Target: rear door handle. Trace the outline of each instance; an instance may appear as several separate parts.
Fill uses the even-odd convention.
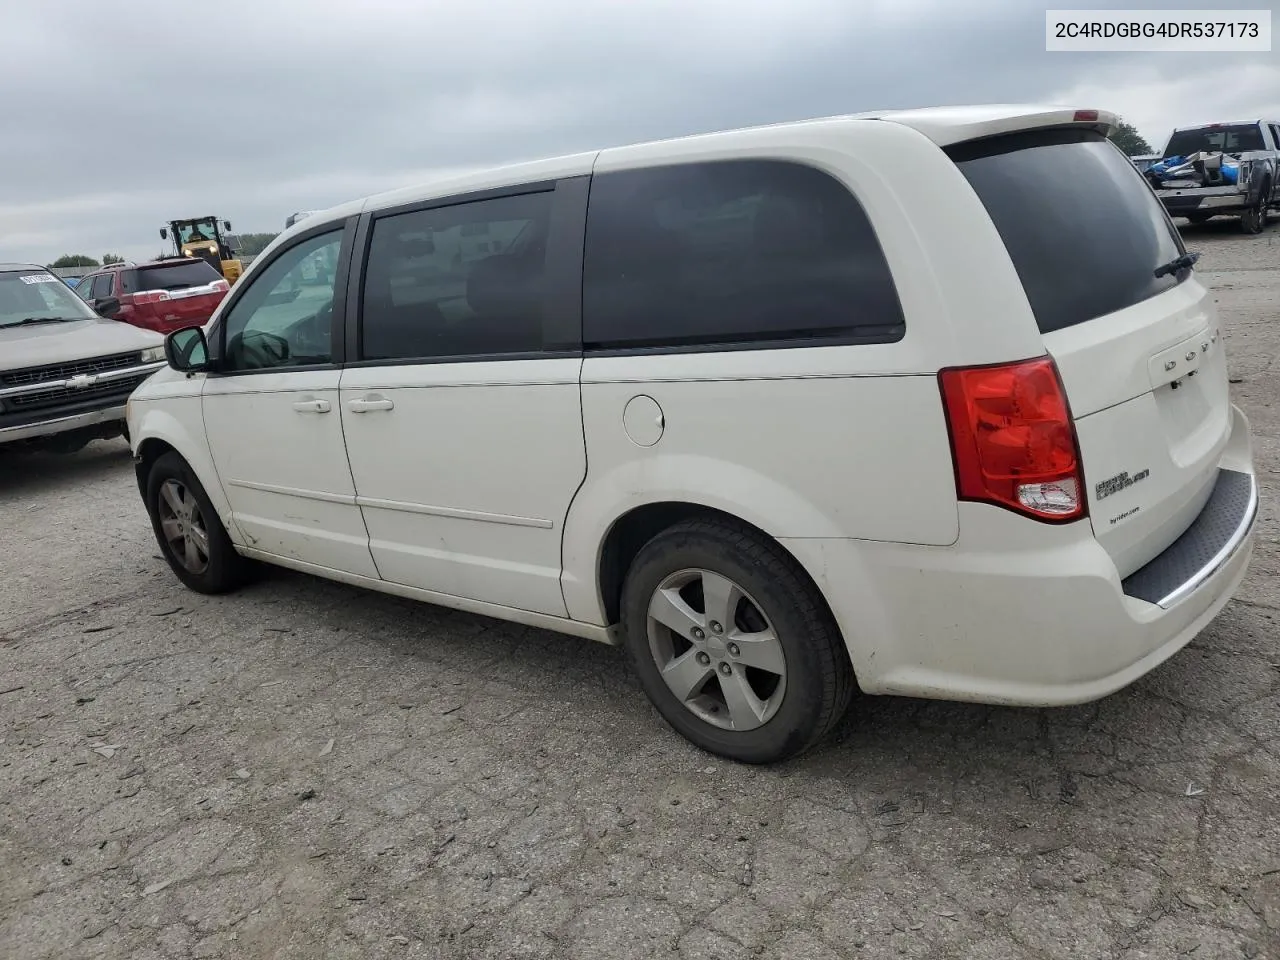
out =
[[[320,399],[310,399],[308,400],[303,400],[293,403],[293,409],[299,412],[306,413],[326,413],[330,411],[331,405],[328,400]]]
[[[353,413],[362,413],[374,411],[389,410],[394,409],[394,403],[390,398],[377,397],[354,399],[348,401],[348,409]]]

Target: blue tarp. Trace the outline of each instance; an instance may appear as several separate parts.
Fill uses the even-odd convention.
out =
[[[1162,160],[1150,166],[1145,172],[1162,180],[1174,179],[1199,176],[1185,156],[1173,156]],[[1239,164],[1228,160],[1224,157],[1221,166],[1220,171],[1223,182],[1232,185],[1238,183],[1239,171]]]

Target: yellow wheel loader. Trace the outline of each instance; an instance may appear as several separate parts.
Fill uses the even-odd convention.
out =
[[[175,252],[173,256],[193,257],[203,259],[216,269],[232,285],[243,273],[243,263],[237,258],[230,241],[231,222],[219,220],[215,217],[210,216],[198,218],[170,221],[166,227],[160,229],[161,238],[172,240]]]

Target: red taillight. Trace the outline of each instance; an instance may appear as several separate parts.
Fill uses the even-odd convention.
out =
[[[1095,110],[1077,110],[1074,114],[1074,122],[1096,122],[1099,118],[1099,111]]]
[[[1041,520],[1063,523],[1086,516],[1085,490],[1077,440],[1062,382],[1052,359],[1047,357],[1006,365],[946,369],[938,375],[950,433],[959,499],[992,503]]]
[[[229,283],[225,279],[214,281],[210,285],[214,292],[224,293],[229,291]]]
[[[169,300],[170,296],[167,291],[159,290],[152,291],[143,291],[131,294],[125,294],[120,299],[122,304],[135,305],[145,305]]]

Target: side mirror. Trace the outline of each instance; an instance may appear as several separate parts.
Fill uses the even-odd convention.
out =
[[[168,232],[167,228],[160,228],[159,232],[162,239],[168,239]]]
[[[166,359],[170,367],[181,372],[191,373],[207,369],[209,360],[208,344],[202,327],[194,326],[177,330],[166,336],[164,346]]]
[[[94,302],[93,306],[97,313],[105,318],[114,319],[119,312],[121,305],[119,299],[114,297],[104,297]]]

